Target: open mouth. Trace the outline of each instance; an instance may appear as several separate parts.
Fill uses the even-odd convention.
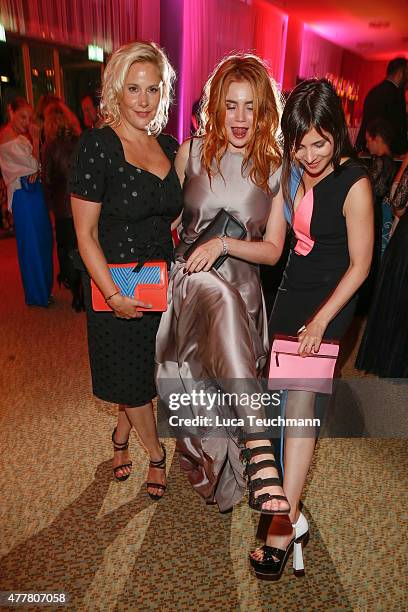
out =
[[[232,127],[231,130],[234,137],[238,139],[242,139],[245,138],[248,132],[248,128],[240,127]]]
[[[305,165],[309,168],[315,168],[319,165],[319,161],[316,161],[311,163],[305,162]]]

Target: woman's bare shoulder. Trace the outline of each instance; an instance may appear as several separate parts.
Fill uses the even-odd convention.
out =
[[[15,139],[16,137],[15,132],[14,134],[7,125],[2,128],[0,128],[0,144],[4,144]]]

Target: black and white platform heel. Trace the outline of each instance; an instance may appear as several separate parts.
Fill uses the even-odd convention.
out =
[[[262,552],[262,559],[256,559],[250,554],[249,558],[250,562],[254,569],[256,575],[259,579],[276,581],[280,579],[285,567],[288,558],[293,548],[293,570],[295,576],[300,577],[305,575],[303,555],[303,546],[307,543],[309,535],[309,529],[307,520],[301,512],[296,523],[292,525],[295,530],[295,534],[285,550],[265,545],[260,549]]]
[[[304,567],[303,552],[303,546],[307,543],[309,536],[309,528],[307,520],[301,512],[296,523],[291,525],[295,528],[295,538],[293,546],[293,568],[295,576],[300,577],[305,575]]]

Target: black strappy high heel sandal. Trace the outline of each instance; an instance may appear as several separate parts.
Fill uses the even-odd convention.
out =
[[[162,495],[152,494],[147,490],[148,494],[153,501],[159,501],[163,497],[166,490],[167,486],[160,483],[152,482],[146,482],[146,488],[154,487],[164,491]],[[163,457],[161,460],[157,461],[150,460],[149,465],[151,467],[161,469],[166,469],[166,450],[163,444],[161,445],[163,452]]]
[[[249,506],[256,511],[264,514],[275,515],[275,514],[286,515],[290,513],[290,505],[285,495],[277,495],[266,493],[255,496],[255,492],[261,490],[266,487],[273,486],[277,486],[282,487],[282,483],[279,477],[269,478],[259,478],[253,479],[252,477],[261,470],[267,467],[273,467],[277,469],[277,465],[274,459],[267,459],[257,462],[251,463],[251,459],[262,454],[268,454],[274,456],[272,446],[258,446],[260,447],[246,448],[241,451],[241,460],[243,460],[245,465],[244,474],[247,478],[248,482],[249,496]],[[279,510],[262,509],[264,503],[273,499],[286,501],[287,505],[287,509]]]
[[[124,481],[129,478],[130,474],[125,474],[121,476],[117,476],[117,471],[121,470],[126,467],[131,467],[133,462],[128,462],[130,463],[123,464],[113,468],[114,476],[117,481]],[[128,449],[129,443],[129,439],[124,443],[119,444],[115,440],[116,426],[112,433],[112,442],[114,447],[114,451],[124,451]]]

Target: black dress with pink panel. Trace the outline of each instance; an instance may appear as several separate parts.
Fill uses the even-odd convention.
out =
[[[359,180],[368,176],[366,169],[353,159],[348,159],[335,171],[326,176],[304,195],[293,216],[291,248],[281,284],[279,288],[269,323],[270,335],[281,334],[296,336],[299,329],[310,321],[331,295],[347,270],[350,262],[348,246],[346,220],[342,210],[350,188]],[[352,319],[356,303],[356,295],[340,311],[327,327],[324,338],[330,340],[341,340]]]

